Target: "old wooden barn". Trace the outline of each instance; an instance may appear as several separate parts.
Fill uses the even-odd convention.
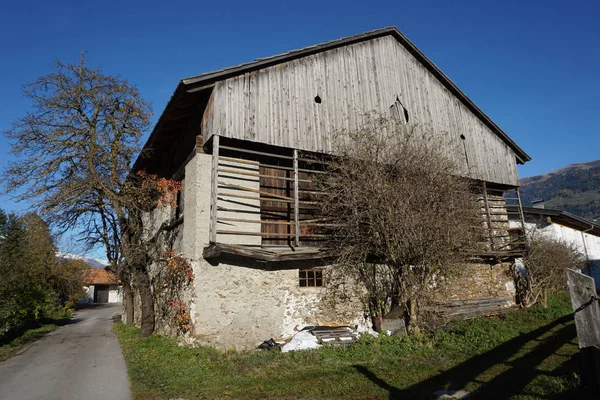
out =
[[[325,171],[322,155],[330,155],[335,132],[359,128],[367,111],[389,114],[407,124],[426,125],[447,144],[443,151],[460,165],[460,173],[478,183],[482,214],[482,229],[487,241],[473,257],[487,265],[477,286],[462,293],[465,301],[484,297],[510,299],[510,283],[501,266],[522,253],[522,227],[508,226],[509,213],[522,217],[518,193],[518,166],[531,158],[394,26],[320,44],[181,80],[145,146],[147,156],[139,158],[133,168],[182,181],[183,186],[177,210],[156,218],[174,218],[182,220],[177,249],[193,261],[196,278],[191,299],[195,339],[219,347],[251,347],[270,337],[288,336],[303,326],[325,322],[348,323],[364,322],[356,304],[346,304],[341,311],[324,305],[326,273],[321,261],[329,255],[320,249],[319,221],[314,218],[313,177]],[[518,207],[507,211],[507,199]]]

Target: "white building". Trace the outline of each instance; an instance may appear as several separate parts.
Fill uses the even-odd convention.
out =
[[[91,268],[84,271],[84,289],[86,295],[82,302],[91,303],[122,303],[122,291],[115,274],[105,269]]]
[[[588,261],[588,265],[584,271],[595,279],[598,286],[600,283],[600,225],[595,222],[572,214],[565,211],[533,207],[523,207],[523,211],[526,224],[526,228],[529,232],[536,230],[549,237],[559,240],[563,240],[576,246],[585,256]]]

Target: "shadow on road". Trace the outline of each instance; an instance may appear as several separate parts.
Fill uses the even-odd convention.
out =
[[[56,325],[61,326],[72,325],[80,322],[81,320],[82,319],[78,318],[73,317],[73,318],[57,320],[51,320],[48,322],[46,323],[53,323]]]
[[[577,371],[578,356],[569,357],[559,366],[549,373],[537,368],[544,360],[557,352],[561,347],[570,342],[576,337],[575,325],[569,322],[573,320],[572,316],[566,316],[533,331],[510,340],[485,353],[475,356],[456,366],[435,376],[404,389],[400,389],[389,384],[377,376],[367,368],[356,364],[354,368],[369,380],[389,392],[389,399],[400,399],[415,398],[424,399],[431,398],[433,393],[442,389],[461,390],[470,382],[476,382],[480,384],[479,389],[468,398],[471,399],[504,399],[511,395],[518,394],[529,394],[523,392],[527,385],[540,375],[555,377],[562,376]],[[503,364],[506,369],[486,382],[479,380],[480,375],[492,367]],[[586,398],[581,391],[561,393],[549,398],[557,399]],[[532,341],[539,342],[535,347],[518,358],[513,359],[525,345]]]
[[[57,319],[43,318],[41,320],[21,325],[10,330],[0,337],[0,346],[6,345],[21,337],[31,330],[42,327],[42,326],[51,324],[59,326],[63,326],[75,324],[82,320],[79,318],[71,318]]]
[[[108,308],[116,307],[120,305],[119,303],[81,303],[75,305],[75,310],[77,311],[81,311],[97,309]]]

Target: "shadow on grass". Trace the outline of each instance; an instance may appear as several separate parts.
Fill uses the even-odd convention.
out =
[[[400,389],[389,384],[377,376],[364,366],[354,365],[355,369],[369,380],[389,392],[389,399],[396,399],[417,398],[423,399],[432,398],[433,393],[441,389],[454,390],[463,389],[468,383],[473,382],[480,384],[478,390],[471,395],[469,399],[503,399],[516,394],[529,394],[536,397],[536,393],[524,393],[526,386],[539,376],[560,377],[577,371],[577,356],[570,357],[551,372],[539,371],[538,366],[563,346],[576,338],[575,324],[566,324],[573,320],[573,316],[565,316],[531,332],[516,337],[482,354],[475,356],[460,364],[435,376],[404,389]],[[581,399],[586,398],[580,390],[563,393],[549,393],[543,398],[564,399],[576,398]],[[487,370],[498,365],[504,365],[505,370],[492,377],[487,381],[480,380],[480,375],[484,374]],[[523,348],[526,344],[532,341],[539,342],[531,350],[513,359]]]

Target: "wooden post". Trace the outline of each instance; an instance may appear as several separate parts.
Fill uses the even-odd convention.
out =
[[[579,346],[581,348],[593,346],[600,346],[600,308],[597,300],[595,300],[596,296],[595,282],[593,278],[573,269],[567,269],[567,275],[568,285],[572,303],[573,310],[576,311],[575,316]]]
[[[569,291],[571,296],[572,306],[575,313],[574,317],[575,321],[581,359],[580,364],[580,374],[583,385],[596,395],[600,393],[600,307],[598,303],[594,279],[578,271],[571,269],[567,269],[567,276]]]
[[[212,142],[212,177],[211,192],[210,217],[209,242],[212,244],[217,242],[217,205],[218,183],[219,148],[219,135],[213,135]]]
[[[485,181],[482,182],[482,183],[484,198],[484,202],[487,218],[487,219],[489,234],[491,249],[493,252],[495,249],[493,237],[493,233],[491,217],[489,206],[487,190],[487,186]]]
[[[299,247],[300,241],[299,210],[299,188],[298,165],[298,150],[294,148],[293,155],[294,181],[294,217],[295,239],[295,247]]]
[[[517,198],[520,215],[523,229],[523,235],[525,239],[525,242],[529,243],[528,236],[526,230],[525,220],[523,211],[522,207],[522,203],[520,197],[519,189],[515,187],[516,198]]]

